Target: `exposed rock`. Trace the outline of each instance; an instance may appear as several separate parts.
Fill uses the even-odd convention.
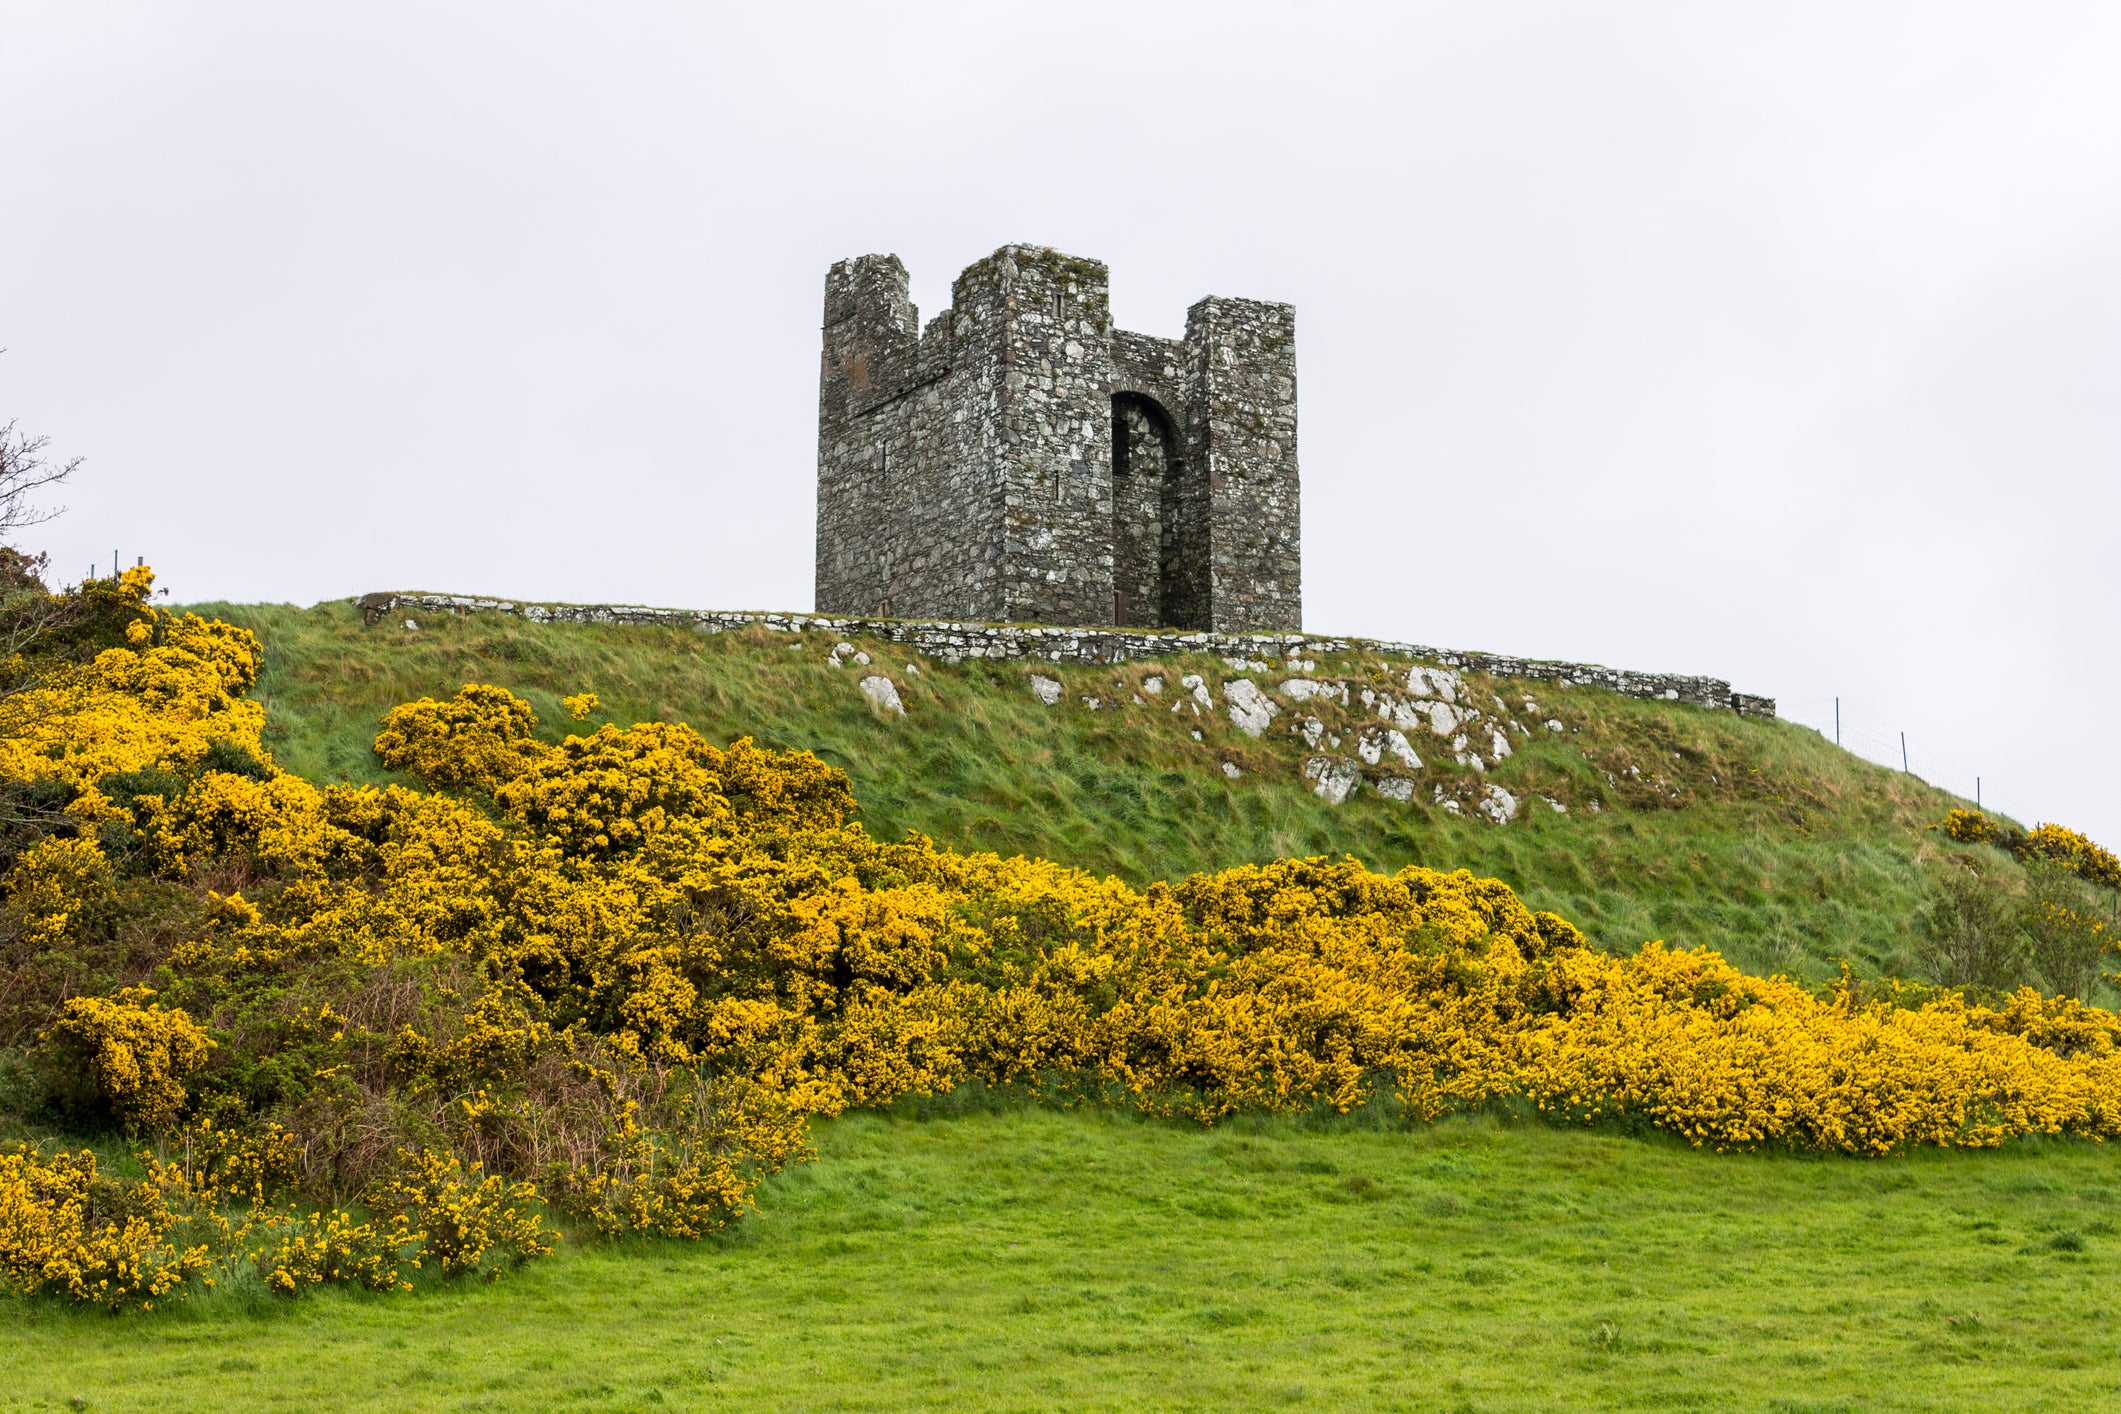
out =
[[[1410,668],[1406,681],[1407,689],[1419,697],[1440,697],[1444,702],[1454,704],[1458,701],[1458,692],[1463,688],[1462,680],[1457,673],[1444,669],[1417,665]]]
[[[1512,749],[1505,736],[1501,731],[1491,728],[1491,759],[1499,761],[1511,755]]]
[[[852,656],[852,661],[858,665],[867,666],[871,661],[869,655],[863,651],[858,651]]]
[[[1281,683],[1276,689],[1278,694],[1293,702],[1305,702],[1317,697],[1338,701],[1345,706],[1350,698],[1345,683],[1330,683],[1307,679],[1292,679]]]
[[[1057,704],[1062,694],[1062,686],[1059,681],[1034,673],[1030,678],[1030,687],[1035,696],[1044,704],[1049,706]]]
[[[1375,711],[1378,718],[1391,724],[1402,731],[1418,730],[1426,724],[1425,704],[1404,702],[1387,694],[1375,700]],[[1365,699],[1372,698],[1372,694],[1365,692]]]
[[[1164,687],[1164,678],[1159,674],[1151,674],[1144,678],[1142,684],[1142,691],[1151,695],[1161,695]]]
[[[898,691],[890,678],[878,675],[871,675],[860,680],[860,689],[877,708],[903,716],[904,709]]]
[[[1368,729],[1363,732],[1357,747],[1358,754],[1366,764],[1376,766],[1388,754],[1409,769],[1418,770],[1422,768],[1422,764],[1404,735],[1396,729]]]
[[[1186,674],[1181,679],[1181,686],[1189,691],[1196,702],[1203,707],[1212,707],[1212,700],[1204,680],[1199,674]]]
[[[1562,802],[1552,797],[1541,794],[1538,798],[1546,804],[1550,809],[1556,813],[1564,815],[1568,813],[1567,806]]]
[[[1515,796],[1500,785],[1489,783],[1485,788],[1483,799],[1477,803],[1478,811],[1497,824],[1504,824],[1515,817],[1518,809],[1518,802]]]
[[[1263,733],[1279,710],[1274,701],[1249,679],[1236,679],[1224,684],[1222,689],[1231,721],[1238,729],[1255,738]]]
[[[1354,762],[1341,758],[1315,755],[1307,760],[1304,767],[1305,778],[1313,783],[1313,792],[1330,804],[1339,805],[1359,791],[1363,778],[1360,770]]]
[[[1377,782],[1376,789],[1383,798],[1400,803],[1411,803],[1415,792],[1415,784],[1412,780],[1402,777],[1388,777]]]
[[[1326,734],[1324,724],[1315,716],[1305,717],[1303,722],[1295,729],[1309,748],[1316,750],[1320,742]]]
[[[1548,733],[1562,733],[1566,730],[1564,724],[1558,720],[1550,719],[1543,724]]]
[[[1233,781],[1240,779],[1243,774],[1241,768],[1232,762],[1225,761],[1221,765],[1222,772],[1227,779]]]

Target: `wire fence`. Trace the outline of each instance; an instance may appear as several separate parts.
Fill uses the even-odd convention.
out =
[[[1888,721],[1850,705],[1845,699],[1825,698],[1778,703],[1778,713],[1785,719],[1813,728],[1855,755],[1891,769],[1904,771],[1992,814],[2006,816],[2024,825],[2038,821],[2006,788],[2001,789],[1977,769],[1938,756]]]
[[[109,575],[102,574],[100,564],[91,563],[81,583],[85,584],[100,579],[118,578],[121,572],[120,553],[114,549],[112,557]],[[144,556],[138,556],[135,563],[136,567],[144,566]]]

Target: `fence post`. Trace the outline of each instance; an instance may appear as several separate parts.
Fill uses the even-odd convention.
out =
[[[1908,764],[1908,756],[1904,730],[1900,734],[1900,739],[1903,751],[1903,772],[1911,774]]]

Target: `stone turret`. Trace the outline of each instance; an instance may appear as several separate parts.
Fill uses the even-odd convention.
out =
[[[1293,310],[1288,305],[1208,297],[1189,310],[1184,339],[1168,340],[1112,329],[1106,266],[1041,247],[1008,246],[966,269],[953,284],[951,306],[920,329],[904,265],[894,256],[865,256],[835,264],[827,276],[820,392],[816,609],[827,614],[1231,631],[1299,631],[1302,615]]]

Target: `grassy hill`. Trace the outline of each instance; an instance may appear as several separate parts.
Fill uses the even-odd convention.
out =
[[[0,1410],[414,1409],[1223,1410],[1233,1409],[1902,1411],[2112,1409],[2121,1354],[2110,1312],[2121,1292],[2111,1235],[2121,1200],[2112,1156],[2091,1145],[2019,1145],[2003,1153],[1922,1152],[1894,1162],[1694,1152],[1674,1140],[1462,1119],[1411,1131],[1240,1120],[1207,1132],[1114,1113],[975,1108],[925,1119],[857,1114],[818,1126],[819,1159],[770,1182],[754,1219],[710,1244],[572,1245],[501,1282],[375,1298],[325,1291],[299,1302],[213,1297],[128,1320],[15,1303],[0,1308]]]
[[[431,1266],[395,1297],[327,1289],[287,1302],[244,1279],[122,1321],[52,1301],[0,1295],[0,1409],[898,1409],[1390,1409],[2091,1410],[2115,1404],[2121,1167],[2099,1144],[2019,1139],[1995,1150],[1920,1148],[1891,1159],[1695,1150],[1668,1134],[1546,1123],[1516,1105],[1415,1126],[1373,1107],[1344,1116],[1237,1116],[1209,1130],[1108,1108],[1046,1107],[973,1086],[813,1123],[817,1159],[766,1180],[755,1213],[702,1243],[602,1241],[571,1231],[557,1253],[492,1285],[442,1282]],[[387,780],[369,745],[389,705],[485,680],[532,700],[551,738],[573,728],[561,696],[597,692],[596,721],[685,720],[712,738],[811,748],[848,771],[870,830],[1055,858],[1141,882],[1273,855],[1348,852],[1385,869],[1411,862],[1496,875],[1619,950],[1651,937],[1716,946],[1744,967],[1826,976],[1846,957],[1864,969],[1907,971],[1933,823],[1953,802],[1790,725],[1547,685],[1467,678],[1452,686],[1462,733],[1407,729],[1418,771],[1377,736],[1384,696],[1406,706],[1408,664],[1354,656],[1268,669],[1207,658],[1105,667],[919,661],[872,641],[861,665],[826,638],[538,625],[496,615],[365,627],[352,607],[204,606],[261,635],[270,744],[283,764],[316,780]],[[1329,805],[1303,775],[1316,755],[1361,760],[1365,732],[1380,750],[1360,793]],[[1242,676],[1281,698],[1260,736],[1239,730],[1219,689]],[[904,714],[874,707],[859,682],[891,676]],[[102,1135],[109,1169],[135,1173],[126,1145]],[[1503,823],[1483,815],[1499,787],[1519,806]],[[1066,688],[1051,704],[1031,691],[1034,670]],[[1410,801],[1384,797],[1388,779],[1415,781]]]
[[[1745,969],[1825,979],[1847,958],[1862,972],[1920,973],[1909,950],[1930,826],[1955,802],[1938,790],[1845,753],[1806,728],[1588,690],[1466,677],[1456,695],[1482,714],[1466,746],[1492,759],[1491,731],[1501,731],[1512,753],[1482,770],[1455,762],[1452,741],[1421,729],[1406,733],[1421,762],[1413,802],[1388,801],[1373,786],[1334,806],[1310,790],[1303,763],[1318,753],[1355,758],[1364,725],[1380,725],[1360,690],[1406,698],[1407,663],[1358,654],[1318,660],[1307,670],[1235,668],[1212,656],[1107,667],[915,660],[906,649],[863,639],[870,666],[835,661],[833,637],[536,624],[493,614],[366,626],[349,603],[309,607],[212,604],[199,608],[255,630],[268,653],[258,693],[271,715],[269,743],[284,766],[317,780],[386,780],[369,748],[381,713],[395,703],[485,680],[535,702],[551,738],[571,728],[560,697],[587,690],[601,698],[595,721],[683,720],[717,741],[748,735],[773,747],[808,748],[849,772],[869,830],[887,839],[915,829],[953,846],[1040,855],[1140,882],[1276,856],[1347,852],[1385,870],[1413,863],[1496,876],[1610,947],[1629,950],[1648,938],[1715,947]],[[1349,702],[1285,700],[1257,739],[1233,726],[1219,687],[1241,676],[1268,688],[1296,676],[1349,685]],[[902,718],[874,709],[857,684],[875,672],[891,676],[906,708]],[[1520,807],[1506,825],[1479,812],[1491,784],[1509,791]],[[1047,706],[1029,688],[1033,671],[1063,683],[1061,701]],[[1180,683],[1197,672],[1212,696],[1201,712]],[[1314,747],[1298,734],[1308,716],[1326,733]]]

